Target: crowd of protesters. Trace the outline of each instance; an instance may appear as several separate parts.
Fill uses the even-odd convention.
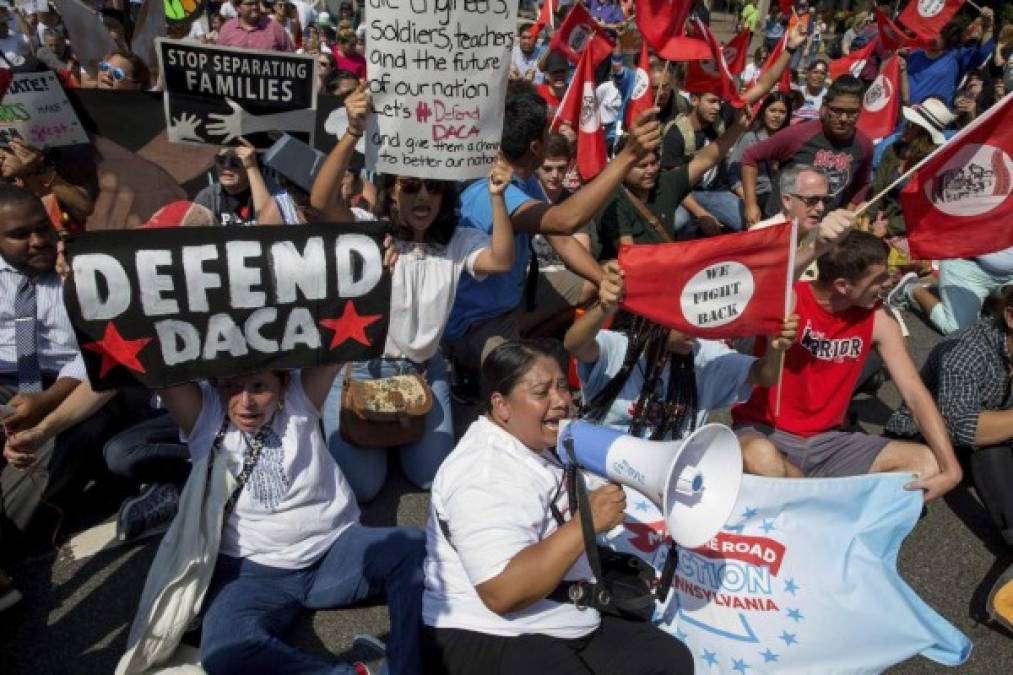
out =
[[[562,469],[553,451],[561,422],[579,409],[596,421],[650,439],[681,438],[716,410],[729,407],[748,473],[800,479],[906,470],[929,502],[960,484],[966,472],[1006,545],[1013,551],[1013,248],[970,259],[912,260],[897,179],[1000,101],[1013,84],[1013,22],[967,5],[925,49],[901,50],[901,112],[896,130],[879,140],[856,129],[865,94],[887,54],[881,47],[856,75],[831,76],[829,63],[878,39],[870,10],[848,15],[813,8],[801,22],[777,8],[761,17],[753,0],[729,4],[738,27],[753,31],[749,62],[738,78],[746,108],[736,109],[717,91],[685,91],[686,65],[653,57],[647,74],[655,106],[625,125],[639,44],[632,1],[594,0],[586,6],[617,46],[598,68],[595,92],[610,152],[606,168],[590,181],[577,171],[574,128],[549,129],[569,85],[574,64],[548,46],[553,28],[535,34],[530,18],[519,19],[506,95],[501,154],[488,178],[468,183],[369,173],[362,166],[362,138],[372,112],[366,88],[366,7],[348,0],[226,0],[190,22],[171,24],[170,37],[231,47],[304,53],[316,58],[317,92],[341,98],[348,123],[307,189],[264,172],[257,150],[244,141],[215,150],[211,183],[188,201],[162,205],[145,226],[234,226],[379,221],[387,227],[392,316],[382,359],[286,372],[262,371],[161,389],[93,392],[63,301],[58,233],[82,231],[99,191],[75,171],[75,156],[14,139],[0,148],[0,390],[5,441],[0,478],[1,561],[16,562],[49,521],[43,512],[71,502],[91,480],[130,490],[115,517],[118,539],[143,540],[185,516],[184,485],[210,478],[213,461],[251,485],[222,500],[223,530],[202,606],[201,663],[209,673],[250,672],[430,673],[523,672],[692,673],[692,657],[681,643],[647,624],[575,607],[557,596],[561,584],[589,577],[579,518],[569,518]],[[622,246],[696,240],[770,226],[785,220],[798,224],[794,310],[777,333],[736,345],[685,336],[619,310],[626,282],[616,258]],[[78,62],[73,37],[53,5],[34,13],[0,7],[0,66],[18,72],[54,70],[65,88],[158,91],[156,66],[131,50],[138,5],[110,1],[98,8],[114,48],[96,65]],[[390,447],[361,447],[343,435],[338,413],[344,380],[424,373],[434,400],[420,440]],[[340,608],[379,594],[385,596],[391,613],[390,647],[367,635],[356,638],[357,647],[374,655],[352,664],[335,663],[292,647],[282,639],[301,609]],[[358,507],[383,491],[392,453],[411,484],[432,492],[428,528],[363,526]],[[905,401],[880,435],[867,434],[847,413],[854,391],[881,382],[885,371]],[[919,313],[945,337],[918,373],[900,326],[901,309]],[[623,520],[624,492],[610,484],[590,493],[594,531],[604,533]],[[1013,625],[1013,570],[999,579],[990,601],[993,620]],[[24,600],[15,580],[0,572],[0,617]],[[709,2],[694,2],[694,16],[710,22]],[[480,414],[470,426],[453,415],[471,408]],[[552,25],[559,26],[572,4],[560,4]],[[895,16],[891,2],[873,7]]]

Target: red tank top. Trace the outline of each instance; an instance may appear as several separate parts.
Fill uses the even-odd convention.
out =
[[[775,419],[774,411],[777,395],[777,385],[767,388],[755,387],[749,401],[732,409],[734,424],[760,423],[800,436],[807,437],[835,429],[842,423],[858,378],[871,347],[875,309],[854,307],[837,314],[827,312],[816,300],[808,282],[797,282],[794,287],[797,298],[795,313],[800,317],[798,338],[786,353],[781,385],[784,389],[781,399],[780,415]],[[766,350],[766,338],[757,338],[755,352],[759,357]]]

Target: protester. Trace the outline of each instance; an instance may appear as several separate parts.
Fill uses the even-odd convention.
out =
[[[285,30],[291,40],[293,45],[301,45],[303,29],[299,14],[294,4],[285,0],[264,0],[265,7],[271,11],[270,17],[281,25]]]
[[[760,75],[766,61],[769,56],[769,51],[762,45],[755,49],[752,56],[752,60],[748,62],[740,76],[740,82],[746,89],[753,85]]]
[[[366,61],[363,55],[356,50],[357,39],[354,32],[350,30],[345,30],[338,33],[336,42],[331,49],[338,69],[353,73],[360,81],[366,80]]]
[[[791,118],[792,124],[804,121],[818,119],[822,108],[823,100],[828,90],[826,79],[828,72],[828,63],[821,59],[816,59],[809,65],[806,76],[806,84],[800,88],[804,101],[803,105],[794,111]]]
[[[788,93],[776,91],[770,93],[762,102],[750,127],[736,143],[728,158],[728,169],[732,190],[737,193],[742,189],[742,155],[751,147],[767,139],[788,126],[793,110],[792,97]],[[776,179],[776,171],[771,163],[764,161],[757,164],[756,190],[757,200],[760,204],[766,204],[772,191],[772,186]]]
[[[136,55],[122,50],[116,50],[106,55],[98,65],[98,72],[96,88],[119,91],[144,90],[150,86],[150,71],[142,59]]]
[[[945,26],[930,48],[912,52],[907,58],[907,74],[910,104],[920,103],[930,96],[936,96],[948,103],[955,101],[958,83],[969,71],[982,65],[994,47],[994,39],[984,40],[980,36],[970,45],[962,46],[963,25],[956,19]],[[993,30],[993,10],[989,7],[982,7],[983,35]]]
[[[215,156],[215,167],[218,180],[211,185],[201,190],[194,198],[194,202],[209,209],[220,225],[253,225],[257,223],[257,214],[263,212],[272,198],[271,194],[259,169],[255,151],[250,143],[243,143],[234,147],[222,147]]]
[[[879,305],[879,298],[889,281],[886,250],[880,240],[867,232],[852,231],[819,259],[819,273],[816,281],[795,283],[796,309],[803,330],[797,342],[786,353],[785,366],[778,387],[756,388],[748,402],[732,409],[734,428],[742,441],[745,469],[754,474],[783,477],[833,477],[892,471],[912,472],[916,477],[906,488],[924,490],[926,502],[942,496],[960,482],[962,474],[939,411],[918,376],[896,322]],[[838,430],[862,367],[873,347],[878,351],[904,399],[909,402],[927,445]],[[763,354],[766,341],[757,339],[756,354]]]
[[[292,52],[296,48],[288,34],[280,24],[264,14],[259,0],[237,0],[237,17],[229,19],[220,29],[217,44],[224,46],[240,47],[250,49],[270,50]]]
[[[476,279],[509,271],[514,261],[513,233],[503,194],[511,178],[511,169],[504,161],[495,164],[486,186],[493,221],[491,235],[458,224],[456,213],[457,194],[453,182],[394,176],[385,177],[376,215],[394,228],[398,258],[392,271],[391,316],[383,358],[353,364],[335,382],[322,417],[328,445],[359,501],[369,501],[378,494],[386,479],[387,447],[360,447],[342,435],[339,412],[345,378],[370,379],[422,372],[434,399],[421,439],[398,447],[402,468],[410,481],[421,487],[428,488],[439,466],[453,447],[454,435],[448,375],[439,346],[463,270]],[[369,100],[362,87],[345,101],[350,123],[340,142],[335,146],[314,182],[311,203],[326,221],[349,222],[356,217],[338,197],[338,190],[358,139],[363,135]]]
[[[549,120],[553,119],[566,91],[570,70],[570,64],[566,57],[556,51],[551,51],[544,59],[544,76],[543,83],[537,85],[538,94],[543,98],[546,104],[546,115]]]
[[[317,78],[315,84],[318,93],[331,93],[337,81],[336,74],[336,60],[332,54],[328,52],[320,52],[316,55],[317,67]]]
[[[517,42],[512,51],[510,77],[516,79],[524,79],[540,85],[544,79],[544,74],[539,67],[542,52],[537,45],[537,36],[531,34],[531,24],[519,24]]]
[[[559,594],[560,584],[592,577],[579,520],[569,513],[563,469],[554,450],[561,420],[570,416],[571,398],[567,379],[555,357],[536,342],[505,342],[492,351],[482,367],[484,415],[473,423],[439,471],[433,485],[427,531],[427,556],[425,566],[423,669],[425,673],[526,672],[594,672],[693,673],[692,656],[687,647],[651,624],[601,613],[593,608],[577,607]],[[594,531],[600,535],[622,522],[626,503],[621,486],[609,484],[589,494]]]

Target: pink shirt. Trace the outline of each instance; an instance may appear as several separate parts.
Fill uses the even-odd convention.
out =
[[[292,52],[294,47],[289,36],[281,25],[267,17],[262,17],[256,28],[250,29],[241,25],[238,18],[231,19],[224,23],[220,29],[217,44],[223,46],[228,46],[262,50],[268,50]]]
[[[331,48],[333,56],[335,57],[337,69],[342,69],[350,72],[356,75],[360,80],[364,80],[366,76],[367,63],[363,55],[357,52],[353,52],[352,56],[346,56],[342,53],[338,44],[334,44]]]

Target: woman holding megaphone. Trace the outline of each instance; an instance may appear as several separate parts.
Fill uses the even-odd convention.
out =
[[[554,450],[562,421],[570,416],[571,400],[567,378],[549,343],[522,341],[502,344],[485,357],[481,374],[485,413],[475,421],[437,472],[432,489],[425,569],[423,671],[427,673],[482,674],[587,673],[644,674],[693,673],[693,659],[686,646],[649,623],[579,607],[566,599],[568,583],[592,578],[578,515],[567,520],[568,499],[563,465]],[[588,500],[595,533],[605,533],[623,521],[626,500],[621,486],[608,484],[590,493]]]

